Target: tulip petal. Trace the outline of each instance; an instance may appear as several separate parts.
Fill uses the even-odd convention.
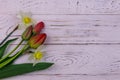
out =
[[[33,34],[39,34],[40,32],[44,27],[44,23],[42,22],[40,22],[36,24],[33,30]]]
[[[28,43],[30,47],[35,49],[39,47],[39,46],[43,44],[46,39],[47,35],[44,33],[40,34],[39,34],[32,37],[30,39],[28,42]]]

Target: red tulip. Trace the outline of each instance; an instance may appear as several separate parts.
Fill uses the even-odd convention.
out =
[[[40,22],[36,24],[33,30],[33,34],[37,34],[41,32],[40,31],[44,28],[44,23],[42,22]]]
[[[32,36],[28,42],[29,46],[32,48],[36,49],[37,48],[42,44],[43,44],[47,36],[45,33],[40,33],[42,34],[38,34],[34,36]]]
[[[27,29],[23,32],[22,37],[23,40],[27,40],[31,37],[33,28],[32,26],[27,27],[29,28],[25,28]]]

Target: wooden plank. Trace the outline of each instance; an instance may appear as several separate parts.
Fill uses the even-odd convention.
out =
[[[45,22],[46,26],[45,30],[42,32],[46,32],[48,34],[48,38],[46,42],[45,43],[47,47],[46,49],[46,53],[44,54],[44,58],[40,61],[53,62],[56,64],[47,70],[30,73],[26,75],[14,77],[6,79],[4,80],[22,80],[31,79],[38,80],[42,79],[47,80],[119,80],[120,78],[120,45],[120,27],[119,29],[120,23],[119,24],[120,14],[120,0],[33,0],[0,0],[0,40],[2,40],[14,27],[20,21],[16,19],[16,14],[18,14],[20,10],[28,12],[29,11],[33,13],[33,18],[37,20],[37,21],[41,21],[41,20]],[[26,55],[19,58],[15,63],[19,63],[32,62],[28,60],[29,54],[26,54]],[[11,38],[16,37],[20,37],[19,35],[22,33],[21,30],[17,30],[11,37]],[[8,51],[12,49],[16,45],[12,45],[12,47],[8,48]],[[18,44],[19,40],[14,43],[14,44]]]
[[[110,16],[112,15],[55,15],[57,16],[51,15],[33,15],[33,18],[37,21],[44,21],[46,26],[44,31],[42,32],[46,32],[48,35],[48,36],[47,44],[75,44],[92,43],[120,43],[120,25],[119,20],[120,22],[120,16],[118,15]],[[15,19],[15,16],[17,15],[1,15],[0,24],[0,38],[1,40],[14,28],[17,23],[18,19]],[[20,35],[22,32],[22,30],[18,30],[12,35],[15,36]],[[9,27],[13,26],[12,27],[12,28]],[[4,33],[3,31],[4,29]]]
[[[5,79],[3,80],[38,80],[42,79],[47,80],[119,80],[120,79],[120,75],[113,75],[99,76],[88,76],[84,75],[86,76],[82,75],[83,76],[79,75],[24,75],[26,76],[21,76],[13,77]]]
[[[25,11],[30,11],[35,14],[50,14],[48,15],[55,14],[71,14],[69,15],[74,14],[72,15],[77,14],[120,14],[120,1],[118,0],[89,0],[91,1],[87,0],[50,0],[52,1],[46,0],[34,0],[36,1],[30,0],[0,0],[0,13],[7,14],[15,14],[19,12],[20,10]]]
[[[40,71],[32,73],[30,74],[37,74],[35,75],[43,74],[41,75],[48,74],[53,75],[55,74],[70,75],[74,74],[79,75],[105,75],[120,74],[120,45],[46,45],[46,51],[42,60],[40,61],[50,62],[54,62],[55,64],[50,68],[46,70],[42,71]],[[31,62],[31,61],[27,59],[29,58],[30,54],[26,54],[18,59],[15,63],[22,63]],[[11,46],[9,50],[12,50],[10,49],[15,47],[13,46]]]

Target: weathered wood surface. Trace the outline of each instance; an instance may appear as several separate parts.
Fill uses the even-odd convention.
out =
[[[18,14],[20,10],[25,11],[29,11],[33,13],[33,18],[37,21],[44,21],[46,25],[44,32],[48,33],[48,38],[45,44],[46,44],[47,48],[46,47],[46,52],[42,61],[48,61],[53,62],[56,64],[47,70],[35,72],[25,75],[9,78],[5,80],[27,80],[25,79],[34,80],[41,80],[39,79],[46,80],[120,80],[120,26],[120,0],[0,0],[0,40],[1,40],[16,26],[19,21],[16,17]],[[16,63],[31,62],[27,59],[29,55],[25,55],[27,56],[22,57],[16,61]],[[17,30],[11,37],[11,38],[16,37],[20,37],[21,30]],[[16,41],[11,49],[19,42],[19,41],[20,40]]]
[[[34,0],[36,1],[30,0],[9,0],[11,1],[5,0],[0,0],[0,6],[1,4],[0,12],[4,14],[5,13],[11,14],[15,14],[19,12],[20,10],[25,11],[30,11],[34,13],[35,14],[49,14],[47,15],[54,14],[52,15],[57,14],[70,14],[74,15],[83,14],[120,14],[120,0],[58,0],[60,1],[56,0]]]
[[[91,43],[120,43],[120,25],[119,20],[120,22],[120,16],[118,15],[112,15],[114,16],[108,15],[71,15],[73,16],[69,15],[35,15],[32,17],[38,21],[44,21],[46,25],[45,30],[48,34],[49,40],[47,43],[55,44],[63,44],[63,43],[67,44],[70,43],[68,44],[76,43],[74,44]],[[0,25],[0,34],[2,34],[0,38],[1,39],[13,29],[11,29],[9,30],[10,27],[14,28],[16,23],[18,22],[18,19],[15,18],[15,15],[0,15],[1,19]],[[15,36],[19,35],[18,33],[22,32],[21,31],[21,30],[19,31],[15,31],[17,32],[12,35]],[[4,31],[3,33],[2,31],[3,29]]]
[[[107,74],[105,75],[112,74],[120,74],[120,55],[120,51],[119,49],[120,45],[45,45],[47,46],[46,51],[44,54],[44,58],[40,61],[53,62],[56,64],[49,69],[44,71],[35,72],[30,74],[64,74],[69,75],[67,74],[73,75],[71,74],[82,75],[98,75]],[[32,62],[28,60],[29,56],[29,54],[26,54],[26,55],[17,60],[16,63],[21,63]],[[14,44],[14,46],[12,48],[16,46]]]
[[[99,76],[94,76],[80,75],[30,75],[32,76],[28,75],[23,75],[25,76],[19,76],[14,78],[4,79],[7,80],[27,80],[25,79],[34,80],[38,80],[42,79],[47,80],[119,80],[120,78],[120,76],[118,75],[107,75],[103,76],[105,75]]]

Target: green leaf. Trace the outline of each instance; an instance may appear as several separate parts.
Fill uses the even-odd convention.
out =
[[[30,47],[27,45],[25,45],[22,49],[13,56],[9,58],[4,61],[0,62],[0,69],[6,66],[11,63],[16,59],[24,52]]]
[[[15,39],[11,39],[7,41],[4,45],[0,47],[0,59],[2,57],[5,52],[6,49],[9,44],[17,39],[18,38],[13,38]]]
[[[0,79],[9,77],[23,74],[35,71],[39,70],[43,70],[48,68],[54,64],[55,63],[40,62],[42,63],[39,63],[34,66],[33,67],[33,63],[29,63],[19,64],[10,65],[5,67],[1,69],[0,70]]]

